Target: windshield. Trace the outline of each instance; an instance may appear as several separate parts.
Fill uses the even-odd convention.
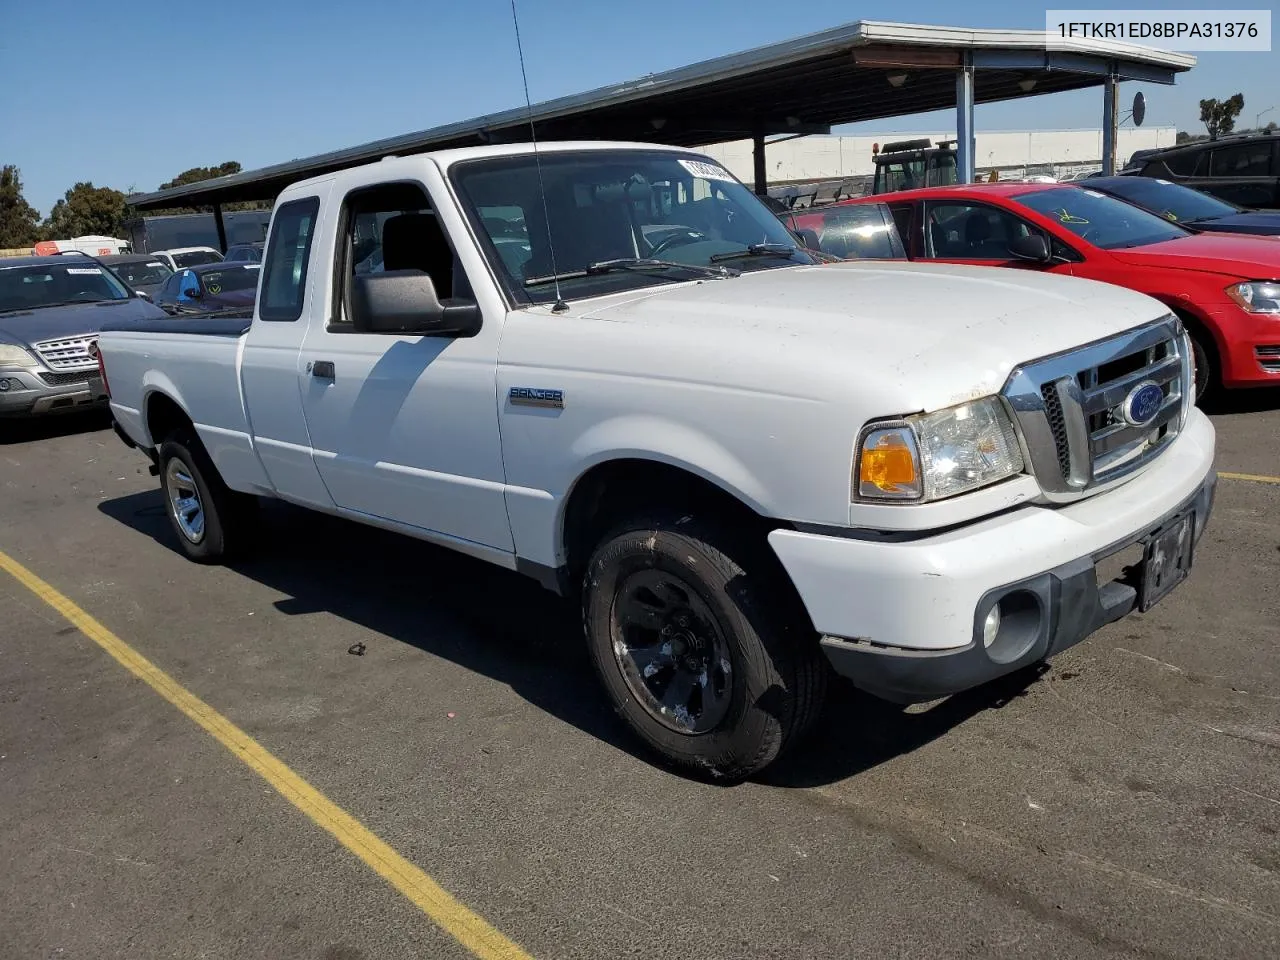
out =
[[[223,258],[217,253],[210,251],[192,251],[173,255],[173,259],[179,268],[188,267],[204,264],[220,262]]]
[[[140,261],[118,264],[113,264],[112,268],[118,277],[131,286],[152,286],[161,284],[173,273],[168,267],[159,261]]]
[[[1169,220],[1177,222],[1191,222],[1228,216],[1239,212],[1240,208],[1199,191],[1163,180],[1146,177],[1123,177],[1107,183],[1104,190]]]
[[[253,289],[257,287],[260,270],[255,268],[247,267],[234,267],[225,269],[203,272],[200,277],[205,290],[211,295],[216,296],[223,293]]]
[[[1014,199],[1029,208],[1057,222],[1087,242],[1101,249],[1114,249],[1135,247],[1178,239],[1189,235],[1188,230],[1123,201],[1089,189],[1071,186],[1064,186],[1015,194]]]
[[[0,311],[24,310],[73,303],[126,300],[131,297],[130,292],[108,271],[95,263],[91,266],[73,262],[66,264],[41,264],[6,267],[0,265]]]
[[[731,271],[710,270],[731,259],[733,271],[767,269],[815,262],[760,199],[716,162],[692,155],[640,150],[600,150],[541,154],[541,178],[533,154],[462,162],[451,173],[475,230],[486,240],[494,263],[505,273],[507,285],[517,298],[536,303],[555,302],[554,277],[559,277],[562,297],[569,300],[651,285],[690,280],[691,272],[680,265],[727,277]],[[656,261],[639,270],[587,270],[594,265],[635,260]]]

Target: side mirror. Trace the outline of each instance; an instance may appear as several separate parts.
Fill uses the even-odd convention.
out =
[[[353,276],[350,302],[351,320],[356,332],[455,337],[469,337],[477,334],[481,326],[480,306],[472,302],[441,304],[430,275],[419,270],[399,270]]]
[[[188,287],[181,290],[181,294],[186,297],[193,299],[202,299],[203,293],[199,287]]]
[[[1009,252],[1013,258],[1027,261],[1045,263],[1049,262],[1051,258],[1049,246],[1044,237],[1039,234],[1028,234],[1017,238],[1010,243]]]

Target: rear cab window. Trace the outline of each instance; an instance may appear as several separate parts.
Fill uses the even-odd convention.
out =
[[[264,265],[258,312],[259,319],[266,321],[287,322],[296,321],[302,313],[310,255],[317,224],[319,198],[314,196],[287,202],[280,207],[273,222]]]

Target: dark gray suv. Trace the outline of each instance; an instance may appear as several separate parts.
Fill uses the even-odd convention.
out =
[[[1280,207],[1280,135],[1271,133],[1241,135],[1188,143],[1163,150],[1142,158],[1126,172],[1170,181],[1208,193],[1241,207],[1253,209],[1270,209]]]

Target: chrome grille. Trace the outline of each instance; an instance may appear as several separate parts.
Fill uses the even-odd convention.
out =
[[[51,368],[58,371],[97,368],[97,359],[90,351],[91,345],[95,344],[98,338],[98,334],[92,334],[37,342],[34,346],[42,361]]]
[[[1018,422],[1027,459],[1042,489],[1050,499],[1063,500],[1082,496],[1126,476],[1161,453],[1176,436],[1193,393],[1190,346],[1179,320],[1171,315],[1155,323],[1068,352],[1020,366],[1013,371],[1003,393]],[[1155,413],[1139,422],[1127,409],[1141,389],[1150,397],[1152,385],[1160,391]]]

